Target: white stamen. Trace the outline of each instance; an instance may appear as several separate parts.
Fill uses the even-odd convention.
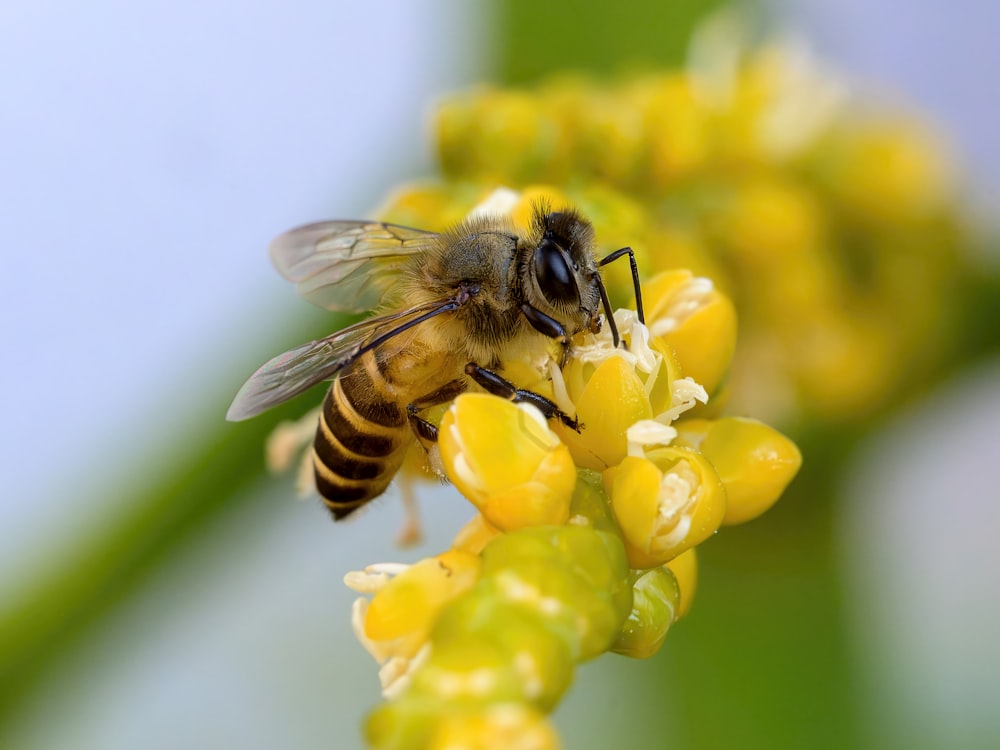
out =
[[[551,359],[548,362],[547,371],[553,386],[553,394],[555,402],[564,413],[572,415],[576,413],[576,407],[569,395],[562,372],[555,360]]]
[[[411,658],[396,656],[386,661],[379,671],[379,676],[382,687],[382,694],[384,699],[393,699],[402,693],[411,682],[413,673],[426,661],[430,654],[431,646],[428,642]]]
[[[644,454],[644,448],[655,446],[668,446],[677,436],[677,429],[654,420],[640,420],[630,426],[627,430],[626,435],[628,443],[628,455],[641,458]]]
[[[689,464],[685,461],[678,461],[673,468],[664,475],[658,491],[658,509],[656,537],[653,544],[656,549],[668,549],[680,543],[689,533],[692,521],[690,512],[697,499],[698,487],[698,477]]]
[[[383,573],[392,576],[398,575],[409,569],[412,565],[405,563],[397,563],[388,562],[384,563],[376,563],[366,566],[365,571],[379,574]]]
[[[400,563],[377,563],[368,566],[362,571],[352,571],[345,574],[343,581],[350,589],[363,594],[373,594],[382,588],[389,580],[391,576],[398,575],[408,569],[411,565]]]
[[[630,367],[647,374],[654,371],[662,357],[649,346],[649,332],[645,325],[639,323],[637,312],[623,308],[614,311],[615,322],[620,334],[628,338],[628,348],[615,347],[609,325],[604,325],[600,332],[584,337],[584,343],[576,344],[571,351],[574,359],[598,366],[611,357],[621,357]]]
[[[706,389],[690,377],[686,377],[675,380],[672,385],[672,403],[671,408],[656,417],[657,421],[668,424],[674,421],[683,413],[694,407],[698,401],[704,405],[709,399]]]

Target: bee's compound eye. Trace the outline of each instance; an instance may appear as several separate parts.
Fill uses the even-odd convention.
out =
[[[549,301],[568,303],[579,299],[579,291],[565,253],[551,240],[545,239],[539,244],[534,257],[534,270],[540,289]]]

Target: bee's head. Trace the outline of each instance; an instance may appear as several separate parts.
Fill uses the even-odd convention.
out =
[[[568,318],[569,327],[575,331],[591,325],[597,314],[601,302],[599,289],[594,279],[599,273],[594,256],[595,234],[592,225],[575,211],[549,211],[540,205],[536,210],[533,235],[538,238],[527,267],[532,289],[543,300],[534,300],[535,305],[542,308],[541,301],[561,318]]]

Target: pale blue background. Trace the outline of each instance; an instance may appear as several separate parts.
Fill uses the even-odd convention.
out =
[[[432,96],[476,79],[489,67],[489,18],[461,0],[427,0],[340,4],[310,0],[281,3],[93,0],[87,3],[5,0],[0,7],[0,298],[3,493],[0,502],[0,596],[23,584],[109,509],[108,490],[139,471],[157,476],[156,450],[197,413],[216,409],[236,387],[231,372],[251,369],[268,355],[255,342],[279,335],[282,323],[305,310],[269,266],[264,247],[273,234],[305,220],[369,213],[393,184],[431,170],[422,123]],[[409,556],[390,545],[400,510],[388,500],[347,532],[317,521],[315,509],[274,492],[192,543],[182,562],[164,571],[64,668],[0,740],[0,746],[21,748],[350,747],[357,745],[356,719],[378,699],[373,667],[345,627],[350,598],[338,577],[361,563]],[[900,505],[873,530],[858,489],[842,520],[846,567],[887,574],[853,579],[859,597],[893,604],[854,611],[861,651],[885,655],[859,682],[859,701],[898,701],[899,716],[945,708],[950,722],[988,722],[980,705],[898,685],[961,685],[969,657],[993,669],[976,670],[976,695],[996,695],[1000,666],[989,638],[1000,618],[977,586],[1000,568],[994,545],[974,535],[950,534],[954,546],[933,558],[936,583],[952,583],[948,605],[921,619],[922,589],[907,597],[893,571],[912,577],[939,522],[939,506],[909,500],[937,485],[913,479],[912,468],[936,453],[919,441],[875,465],[895,472],[877,488]],[[980,184],[975,200],[986,215],[996,215],[998,105],[996,91],[998,11],[992,2],[930,3],[786,0],[825,52],[855,71],[902,90],[954,131]],[[996,377],[982,377],[935,404],[930,417],[909,416],[893,437],[895,446],[940,425],[984,451],[950,501],[953,512],[995,529],[995,484],[982,484],[974,471],[997,466],[995,425],[955,400],[974,393],[977,405],[996,400]],[[605,699],[601,689],[626,663],[603,659],[572,694],[561,717]],[[467,510],[446,494],[431,500],[432,551],[442,547]],[[600,729],[606,738],[639,710],[656,716],[658,696],[638,695],[608,711]],[[981,624],[979,645],[948,654],[941,645],[972,637],[961,628],[971,617]],[[594,728],[561,718],[569,747]],[[914,648],[928,642],[942,658],[913,659]],[[961,555],[972,551],[979,575],[970,579]],[[958,422],[934,419],[943,413],[967,416]]]
[[[426,118],[433,96],[477,78],[483,46],[482,19],[461,3],[447,0],[342,4],[307,0],[279,3],[99,0],[83,3],[6,0],[0,8],[0,244],[0,317],[3,334],[3,497],[0,501],[0,527],[11,533],[0,551],[0,583],[26,547],[54,533],[78,534],[105,488],[142,465],[157,470],[153,450],[200,409],[219,409],[220,393],[235,390],[232,374],[274,354],[253,345],[305,307],[268,264],[265,247],[272,235],[310,219],[368,215],[394,183],[429,171]]]

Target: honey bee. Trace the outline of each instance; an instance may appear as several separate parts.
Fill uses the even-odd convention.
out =
[[[526,347],[550,347],[552,339],[562,344],[564,356],[574,333],[600,330],[602,308],[617,347],[620,341],[599,267],[626,254],[630,258],[638,312],[642,309],[635,257],[626,247],[598,261],[593,225],[574,210],[554,211],[536,205],[529,231],[519,235],[510,218],[478,216],[442,233],[366,221],[331,221],[309,224],[280,235],[270,244],[270,256],[282,276],[295,283],[303,298],[333,311],[377,310],[374,316],[273,358],[257,370],[240,389],[226,416],[231,422],[250,418],[295,396],[324,380],[333,381],[323,403],[312,450],[316,488],[337,521],[383,493],[399,468],[413,439],[435,442],[438,429],[421,414],[431,407],[451,401],[474,381],[490,393],[537,406],[547,416],[579,430],[576,420],[539,394],[519,389],[496,372],[508,357]]]

